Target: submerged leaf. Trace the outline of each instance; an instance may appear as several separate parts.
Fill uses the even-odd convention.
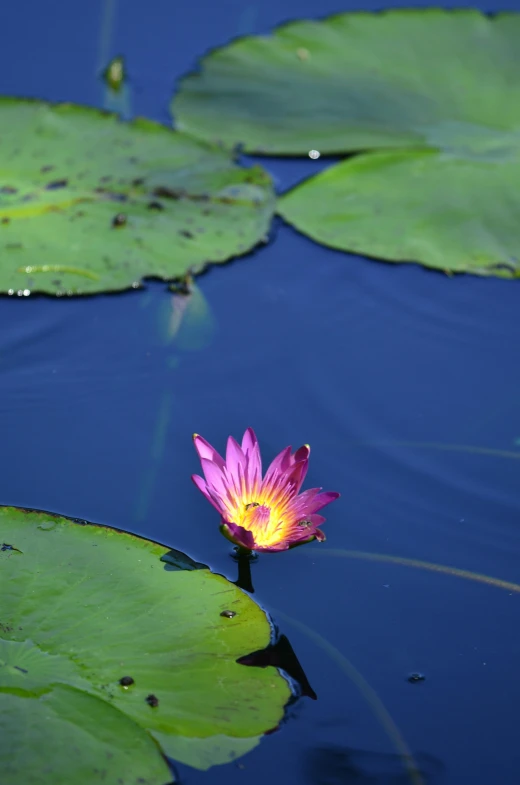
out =
[[[200,563],[152,542],[101,526],[85,525],[56,516],[0,507],[0,541],[12,544],[22,552],[1,551],[2,602],[0,608],[0,771],[11,771],[9,783],[36,782],[44,751],[56,782],[91,783],[91,768],[103,769],[111,732],[119,733],[121,755],[129,744],[128,772],[139,771],[130,753],[138,744],[150,768],[150,784],[169,782],[160,756],[148,733],[155,738],[166,755],[204,769],[256,746],[261,735],[279,724],[291,690],[275,668],[246,668],[236,660],[270,643],[272,629],[264,612],[241,590]],[[63,755],[62,732],[67,724],[67,738],[80,749],[80,757]],[[36,732],[33,725],[46,716],[45,727]],[[229,607],[236,613],[231,619],[220,615]],[[13,746],[21,751],[14,763],[11,753]],[[121,765],[117,755],[113,766]]]
[[[127,124],[109,113],[69,104],[51,105],[42,102],[2,98],[0,104],[1,145],[0,154],[0,292],[22,295],[34,291],[64,295],[137,288],[145,275],[171,280],[213,262],[221,262],[248,251],[263,239],[269,227],[274,205],[271,180],[259,166],[246,169],[234,164],[229,154],[142,118]]]

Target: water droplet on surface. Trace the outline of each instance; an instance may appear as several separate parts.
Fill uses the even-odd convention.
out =
[[[309,151],[308,155],[311,159],[315,160],[319,158],[320,158],[321,153],[317,150],[314,149]]]
[[[140,287],[140,283],[138,281],[134,281],[132,284],[132,288],[137,289]]]
[[[44,521],[37,526],[37,528],[41,530],[48,531],[53,530],[57,525],[58,524],[54,521]]]
[[[14,294],[14,289],[9,289],[8,291],[8,295],[11,296]]]
[[[222,617],[228,618],[232,618],[236,616],[237,614],[236,612],[229,610],[225,610],[220,613],[221,618]]]
[[[425,680],[425,675],[419,672],[413,672],[407,677],[408,682],[412,683],[416,683],[421,682]]]
[[[17,296],[23,296],[23,290],[18,290],[17,292]]]
[[[30,291],[29,289],[25,289],[23,292],[24,297],[25,296],[29,296],[31,292]]]

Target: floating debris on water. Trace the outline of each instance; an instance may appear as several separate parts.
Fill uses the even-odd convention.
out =
[[[412,683],[416,683],[424,681],[426,679],[425,675],[419,672],[413,672],[407,677],[408,682]]]
[[[118,56],[113,58],[103,72],[103,78],[108,87],[118,93],[126,80],[126,75],[125,62],[123,56]]]

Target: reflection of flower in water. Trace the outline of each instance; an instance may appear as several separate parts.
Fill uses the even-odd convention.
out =
[[[260,551],[281,551],[314,540],[322,541],[326,538],[318,526],[325,521],[324,517],[315,513],[340,496],[335,492],[320,493],[321,488],[315,488],[299,493],[307,472],[310,447],[305,445],[292,454],[290,447],[285,448],[271,463],[263,479],[259,446],[253,429],[247,428],[241,446],[230,436],[228,440],[225,461],[207,441],[197,434],[194,435],[194,443],[200,458],[205,478],[193,474],[193,479],[198,488],[221,514],[222,522],[221,530],[226,537],[244,549]]]
[[[215,328],[214,319],[206,299],[191,277],[187,276],[183,286],[171,286],[172,295],[169,304],[167,323],[165,327],[165,339],[167,343],[174,343],[179,349],[189,351],[200,350],[207,347],[211,342]]]

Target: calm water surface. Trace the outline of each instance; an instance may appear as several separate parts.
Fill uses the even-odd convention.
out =
[[[442,276],[413,265],[389,266],[319,248],[279,222],[267,247],[199,278],[192,309],[178,331],[171,319],[177,305],[164,285],[150,282],[144,292],[62,301],[41,297],[0,300],[0,413],[2,428],[2,503],[46,509],[120,527],[175,546],[234,579],[237,573],[212,511],[188,479],[198,467],[190,436],[195,430],[223,449],[228,433],[240,435],[249,424],[257,430],[267,460],[287,444],[311,443],[313,451],[308,483],[342,491],[342,499],[331,507],[326,526],[327,543],[261,559],[254,566],[255,595],[289,638],[319,700],[302,699],[291,708],[285,725],[239,762],[205,772],[177,767],[185,784],[398,785],[415,782],[402,763],[396,731],[415,757],[424,785],[514,785],[520,777],[517,724],[520,595],[510,589],[400,563],[352,558],[351,550],[436,563],[513,582],[520,581],[520,405],[520,291],[518,282]],[[111,35],[102,36],[104,2],[22,1],[3,7],[0,55],[1,92],[101,105],[104,91],[95,77],[102,55],[126,54],[131,78],[134,111],[165,122],[173,83],[204,51],[240,33],[263,32],[287,18],[346,10],[349,6],[324,0],[268,0],[264,3],[156,0],[116,2]],[[281,190],[316,170],[321,162],[266,161]],[[409,683],[412,672],[424,674],[425,680]]]

